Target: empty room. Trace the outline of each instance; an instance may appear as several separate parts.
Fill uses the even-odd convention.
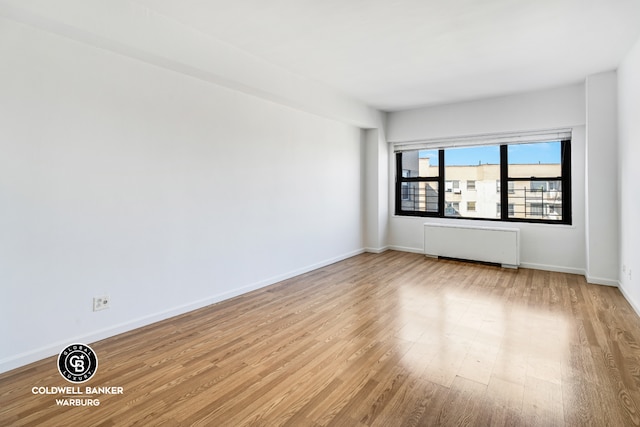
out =
[[[627,426],[640,425],[640,190],[640,15],[638,0],[503,0],[438,2],[431,0],[256,1],[132,0],[0,0],[0,426]]]

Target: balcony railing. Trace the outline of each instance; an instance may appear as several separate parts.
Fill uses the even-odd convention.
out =
[[[509,209],[508,214],[509,218],[541,219],[548,220],[562,220],[562,191],[558,190],[546,190],[542,188],[537,189],[517,188],[512,193],[508,195]]]
[[[401,209],[404,211],[425,212],[438,213],[438,194],[437,189],[432,188],[430,185],[421,188],[416,185],[408,185],[402,189]]]
[[[562,220],[562,191],[556,190],[521,188],[514,188],[508,195],[508,218],[560,221]],[[415,212],[438,213],[438,197],[437,184],[431,183],[425,186],[409,185],[402,187],[401,210],[408,212]],[[481,197],[474,200],[466,200],[466,202],[475,202],[476,208],[473,212],[469,211],[463,214],[466,217],[496,219],[500,218],[500,204],[494,200],[482,200]],[[451,195],[448,193],[445,203],[445,216],[460,216],[458,197],[450,200]],[[489,216],[496,211],[496,217]]]

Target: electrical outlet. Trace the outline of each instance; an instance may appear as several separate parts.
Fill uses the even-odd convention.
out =
[[[93,311],[98,311],[110,308],[110,297],[106,295],[102,295],[104,296],[94,297],[93,300]]]

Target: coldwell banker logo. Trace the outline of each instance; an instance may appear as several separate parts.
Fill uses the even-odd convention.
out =
[[[77,343],[68,346],[61,351],[58,357],[58,369],[61,375],[68,381],[74,383],[84,383],[94,376],[97,370],[98,364],[98,360],[96,354],[88,345]]]
[[[58,357],[57,363],[58,369],[63,378],[72,383],[77,384],[84,383],[93,377],[97,370],[98,364],[98,360],[96,355],[92,348],[85,344],[75,343],[68,346],[61,351]],[[95,396],[108,395],[121,395],[125,393],[123,387],[109,386],[104,386],[94,387],[86,386],[83,391],[80,386],[37,386],[32,388],[33,395],[48,395],[61,396],[55,398],[55,404],[59,406],[99,406],[102,402]]]

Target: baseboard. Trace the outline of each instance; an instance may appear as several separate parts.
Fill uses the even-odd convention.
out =
[[[404,252],[416,253],[420,254],[424,254],[424,248],[415,248],[392,245],[388,247],[389,249]]]
[[[640,316],[640,308],[629,295],[626,291],[624,287],[619,283],[618,288],[626,300],[638,316]]]
[[[385,247],[377,248],[371,248],[369,247],[365,248],[365,252],[377,254],[382,253],[388,250],[390,248],[387,246],[383,246]]]
[[[522,263],[518,266],[521,268],[526,268],[549,271],[568,273],[572,274],[585,275],[585,270],[559,266],[530,263]],[[391,245],[389,249],[405,252],[424,254],[424,248],[415,248],[399,246],[395,246]]]
[[[573,274],[585,276],[585,270],[583,269],[574,268],[561,266],[551,265],[532,263],[520,263],[519,268],[526,268],[540,270]]]
[[[127,332],[142,327],[213,304],[259,289],[326,266],[363,253],[366,249],[362,248],[351,252],[316,263],[254,283],[196,301],[178,306],[159,312],[131,320],[106,328],[83,335],[70,337],[64,340],[53,342],[41,347],[0,360],[0,374],[58,354],[62,348],[71,343],[79,342],[89,344]]]
[[[619,287],[619,282],[618,280],[596,277],[586,274],[585,277],[588,283],[593,284],[609,286],[615,287]]]

